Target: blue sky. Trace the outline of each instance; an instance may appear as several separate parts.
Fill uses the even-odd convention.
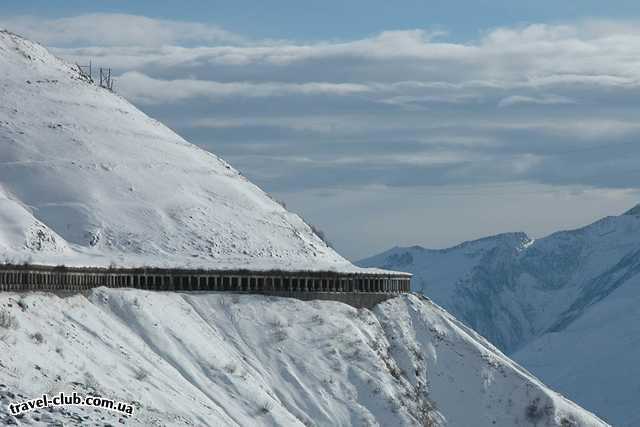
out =
[[[499,232],[524,231],[535,237],[560,229],[580,226],[605,215],[618,214],[637,202],[640,188],[638,102],[640,94],[640,3],[628,1],[606,2],[587,1],[575,2],[514,2],[485,0],[469,2],[334,2],[234,2],[196,1],[164,2],[8,1],[0,12],[0,25],[40,42],[65,59],[115,68],[117,92],[198,145],[227,159],[249,178],[323,230],[339,251],[354,260],[397,245],[445,246]]]
[[[441,27],[449,30],[458,39],[472,38],[491,27],[544,22],[549,23],[573,21],[585,18],[595,18],[628,19],[640,16],[640,3],[632,0],[603,1],[595,0],[565,1],[542,0],[536,1],[486,0],[446,0],[434,1],[406,0],[394,2],[376,0],[326,1],[313,1],[281,0],[268,2],[252,0],[218,1],[213,0],[149,1],[114,0],[110,1],[60,0],[22,1],[4,0],[1,13],[8,15],[31,15],[47,17],[59,17],[90,13],[127,13],[158,18],[204,22],[220,25],[237,32],[261,38],[285,38],[305,40],[361,37],[384,30],[432,27]]]

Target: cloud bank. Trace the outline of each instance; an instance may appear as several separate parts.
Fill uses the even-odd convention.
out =
[[[223,156],[266,189],[290,200],[305,200],[297,207],[310,217],[317,215],[328,202],[337,213],[345,206],[344,194],[369,194],[382,204],[395,199],[394,191],[422,201],[416,216],[428,211],[446,221],[447,217],[418,195],[422,193],[449,200],[486,195],[476,206],[502,206],[504,196],[519,200],[528,193],[546,207],[558,206],[547,194],[596,194],[606,203],[631,201],[640,189],[638,102],[640,91],[640,26],[633,22],[586,21],[555,25],[540,24],[489,29],[473,40],[453,43],[445,32],[427,29],[391,30],[353,40],[304,42],[293,40],[256,40],[214,25],[153,19],[141,16],[96,14],[51,20],[29,17],[0,20],[1,25],[51,46],[56,54],[71,60],[116,68],[116,90],[196,143]],[[393,230],[399,238],[394,242],[425,243],[429,237],[416,241],[416,231],[399,223]],[[376,214],[404,216],[401,210],[377,210],[368,208],[355,212],[373,222]],[[380,246],[357,254],[362,257]],[[401,223],[416,224],[415,218]],[[507,231],[490,228],[483,232]]]

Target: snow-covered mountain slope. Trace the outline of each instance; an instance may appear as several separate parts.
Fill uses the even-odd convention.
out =
[[[221,159],[187,142],[163,125],[148,117],[122,98],[87,81],[74,66],[50,55],[43,47],[12,34],[0,31],[0,261],[77,265],[138,265],[225,268],[336,270],[355,268],[320,240],[298,216],[288,212]]]
[[[624,427],[635,427],[640,425],[640,278],[636,277],[625,283],[562,330],[557,332],[547,332],[511,356],[543,379],[551,386],[580,401],[583,406],[605,417],[614,425]]]
[[[376,266],[414,273],[413,289],[421,291],[516,359],[558,390],[616,425],[633,426],[639,424],[640,384],[637,363],[640,358],[640,348],[637,344],[640,289],[640,205],[622,215],[602,219],[588,226],[575,230],[559,232],[534,241],[522,233],[505,234],[465,243],[445,250],[430,250],[419,247],[396,248],[361,262],[361,266]]]
[[[0,330],[0,411],[6,411],[9,401],[62,392],[94,393],[119,400],[137,402],[138,409],[128,425],[372,425],[392,426],[438,425],[461,426],[599,426],[605,424],[591,414],[553,392],[479,336],[429,301],[409,294],[380,304],[374,311],[358,310],[337,302],[305,302],[285,298],[207,293],[186,294],[98,288],[86,296],[78,295],[64,299],[50,294],[0,294],[0,308],[14,325]],[[109,412],[67,408],[64,413],[43,411],[27,415],[21,421],[40,425],[60,421],[66,424],[118,423]]]

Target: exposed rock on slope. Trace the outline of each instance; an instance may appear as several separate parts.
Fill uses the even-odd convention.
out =
[[[640,358],[640,348],[637,344],[640,292],[640,205],[619,216],[604,218],[586,227],[557,233],[534,241],[522,233],[505,234],[465,243],[445,250],[430,250],[419,247],[396,248],[361,262],[361,266],[376,266],[414,273],[413,288],[422,292],[518,360],[558,390],[617,425],[634,426],[640,423],[637,391],[640,387],[637,362]]]
[[[483,339],[429,301],[410,295],[395,298],[368,311],[333,302],[305,302],[282,298],[220,294],[182,294],[99,288],[86,297],[80,295],[64,299],[48,294],[0,294],[0,308],[14,318],[14,327],[1,330],[0,356],[0,411],[6,411],[7,401],[63,391],[94,392],[106,397],[137,402],[139,409],[128,422],[132,425],[352,425],[414,426],[418,425],[481,426],[600,426],[605,424],[589,413],[550,390]],[[86,415],[85,423],[97,421],[116,423],[108,413],[67,407],[66,413],[42,411],[22,419],[38,425],[59,421],[67,423]],[[10,390],[17,398],[6,397]]]

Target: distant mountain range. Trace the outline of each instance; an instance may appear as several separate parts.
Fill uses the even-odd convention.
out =
[[[403,248],[397,247],[357,263],[361,266],[407,271],[414,274],[413,290],[423,293],[480,333],[556,389],[616,425],[640,426],[640,319],[640,205],[619,216],[607,217],[583,228],[560,232],[535,240],[522,233],[507,233],[468,242],[446,249],[434,250],[416,246]]]

